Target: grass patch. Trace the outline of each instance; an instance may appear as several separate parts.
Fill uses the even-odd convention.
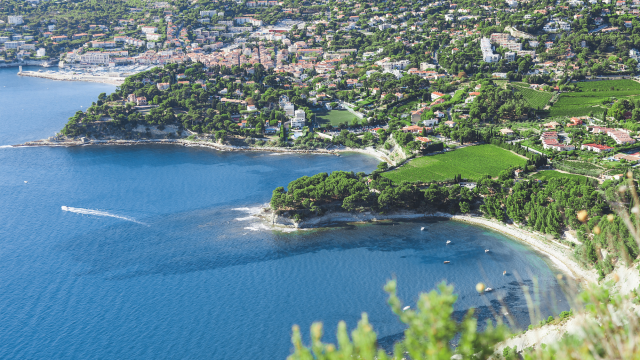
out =
[[[592,111],[597,114],[601,114],[604,109],[602,102],[612,97],[619,99],[638,95],[640,91],[640,83],[632,80],[625,80],[610,80],[578,83],[577,85],[581,92],[561,93],[557,102],[550,108],[550,116],[554,117],[559,116],[580,116],[587,115]]]
[[[555,168],[571,173],[592,176],[596,177],[600,175],[603,171],[603,167],[588,162],[580,161],[554,161],[553,164]]]
[[[503,89],[506,89],[507,85],[508,83],[509,85],[509,80],[493,80],[494,85]]]
[[[351,124],[353,119],[357,117],[347,110],[332,110],[328,111],[319,111],[315,112],[317,124],[321,126],[324,125],[329,124],[336,127],[343,123]]]
[[[518,83],[513,84],[515,91],[522,93],[526,101],[535,109],[542,109],[548,104],[550,99],[553,97],[553,93],[539,91],[529,88],[526,84]]]
[[[554,170],[546,170],[535,174],[532,176],[536,179],[544,181],[547,181],[553,178],[567,178],[574,179],[582,181],[586,181],[587,177],[581,175],[571,174],[562,173]]]
[[[475,180],[484,175],[496,176],[502,171],[512,166],[524,166],[527,162],[522,157],[493,145],[471,146],[442,154],[421,157],[410,162],[399,169],[381,174],[395,182],[407,181],[412,182],[420,182],[443,181],[453,179],[455,175],[461,174],[463,178]]]

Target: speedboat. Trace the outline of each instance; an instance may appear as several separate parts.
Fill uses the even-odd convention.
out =
[[[485,292],[491,292],[493,289],[489,287],[488,286],[485,290]]]
[[[405,311],[411,308],[409,307],[411,306],[406,306],[401,310]]]
[[[444,261],[444,264],[448,264],[451,262],[449,261]]]
[[[421,231],[424,231],[425,227],[421,227]]]
[[[452,242],[449,240],[447,240],[446,244],[450,244]]]
[[[486,249],[485,252],[486,253],[487,253],[491,250]]]

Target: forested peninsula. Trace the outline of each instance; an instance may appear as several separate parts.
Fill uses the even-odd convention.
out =
[[[298,222],[319,217],[334,212],[349,212],[353,214],[373,214],[386,215],[400,212],[420,214],[440,213],[478,215],[505,223],[518,224],[529,230],[544,234],[571,248],[576,261],[588,269],[596,268],[602,278],[612,271],[615,264],[620,261],[630,263],[640,254],[640,250],[621,217],[615,216],[610,204],[626,204],[631,200],[629,195],[620,195],[617,190],[623,180],[609,180],[600,184],[595,180],[587,178],[556,177],[543,182],[525,174],[535,169],[535,164],[519,169],[511,168],[503,171],[496,177],[485,175],[475,179],[462,179],[459,175],[450,181],[426,183],[416,182],[394,182],[386,177],[389,173],[386,164],[382,163],[377,170],[370,174],[339,171],[302,177],[274,190],[269,206],[274,214],[286,217]],[[575,231],[577,239],[569,240],[563,236],[565,231]],[[576,215],[583,210],[587,212],[589,221],[584,222]],[[547,159],[539,159],[541,165]]]
[[[399,146],[403,158],[413,153],[439,151],[443,149],[442,143],[434,142],[425,145],[415,139],[421,135],[400,131],[406,122],[388,120],[384,111],[376,114],[370,111],[367,118],[350,115],[351,120],[334,126],[316,119],[316,113],[326,111],[324,98],[339,100],[349,91],[314,91],[307,87],[296,87],[289,77],[277,74],[261,65],[228,68],[217,66],[207,67],[197,62],[187,62],[182,64],[170,64],[127,77],[124,83],[111,94],[103,94],[85,111],[79,111],[71,118],[54,140],[70,142],[83,138],[85,142],[111,140],[139,141],[185,139],[259,148],[272,147],[297,150],[326,149],[335,145],[353,148],[376,147],[390,152],[395,145]],[[385,74],[379,74],[369,78],[372,87],[383,81],[385,88],[424,87],[426,82],[418,76],[409,75],[398,80]],[[287,113],[286,106],[290,106],[306,120],[296,127],[303,135],[293,137],[292,114]],[[393,146],[387,142],[394,137]],[[330,135],[317,135],[326,132]]]

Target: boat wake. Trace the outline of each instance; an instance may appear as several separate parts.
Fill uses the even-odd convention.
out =
[[[103,211],[89,209],[69,207],[65,206],[61,206],[61,210],[80,214],[96,216],[109,217],[115,218],[128,221],[147,226],[150,226],[147,224],[139,221],[135,219],[130,217],[122,216]]]
[[[0,148],[11,148],[14,146],[10,145],[0,145]]]

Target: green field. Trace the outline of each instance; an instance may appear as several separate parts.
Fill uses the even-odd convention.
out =
[[[321,126],[324,125],[329,124],[336,127],[343,123],[351,124],[353,119],[357,117],[355,115],[346,110],[333,110],[329,111],[321,111],[315,112],[317,124]]]
[[[483,175],[497,176],[501,171],[513,166],[522,166],[526,164],[525,159],[511,152],[493,145],[480,145],[478,146],[471,146],[442,154],[421,157],[410,162],[399,169],[381,174],[395,182],[407,181],[412,182],[421,181],[419,182],[441,181],[453,179],[455,175],[461,174],[463,178],[476,180]]]
[[[581,180],[587,179],[587,177],[581,175],[569,174],[562,173],[554,170],[544,170],[532,176],[536,179],[537,179],[545,181],[554,178],[561,178],[561,177],[574,179]]]
[[[549,92],[545,92],[534,90],[529,88],[527,84],[517,83],[512,83],[515,90],[523,94],[528,103],[535,109],[543,109],[547,104],[548,106],[549,101],[553,96],[553,94]]]
[[[550,108],[550,117],[563,116],[580,116],[587,115],[592,111],[596,114],[601,114],[604,109],[602,102],[612,97],[619,99],[638,95],[640,92],[640,83],[632,80],[608,80],[604,81],[586,82],[578,83],[581,92],[562,93],[557,102]]]

